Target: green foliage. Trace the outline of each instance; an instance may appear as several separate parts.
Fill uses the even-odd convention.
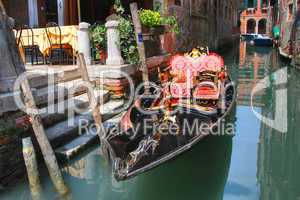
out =
[[[177,34],[181,33],[180,32],[179,27],[177,20],[175,16],[169,16],[165,17],[162,17],[162,24],[167,25],[169,25],[171,28],[171,32],[173,32]]]
[[[177,20],[175,16],[161,16],[161,14],[159,12],[150,10],[146,10],[142,9],[141,11],[140,9],[139,15],[142,26],[143,25],[147,27],[155,27],[163,25],[167,25],[171,27],[171,32],[178,34],[180,33],[179,28],[179,26]]]
[[[121,0],[115,0],[115,4],[114,7],[119,17],[120,44],[122,56],[128,63],[132,64],[136,64],[139,62],[139,58],[133,25],[132,20],[129,16],[124,15],[124,8],[122,7]],[[157,12],[150,10],[140,10],[139,15],[142,25],[150,27],[155,27],[163,25],[167,25],[171,27],[171,31],[177,34],[179,33],[179,27],[177,22],[176,17],[172,16],[162,17],[159,12]],[[107,30],[104,24],[100,25],[96,25],[91,28],[91,34],[94,47],[95,45],[99,49],[107,50],[107,39],[106,32]]]
[[[131,64],[137,64],[139,61],[139,57],[137,49],[137,45],[136,43],[134,30],[132,22],[129,17],[120,17],[119,22],[119,27],[120,37],[120,42],[121,52],[124,59]]]
[[[95,45],[99,48],[104,49],[106,49],[107,43],[106,32],[107,30],[104,24],[100,24],[102,25],[96,25],[91,27],[91,32],[92,40],[94,44]]]
[[[142,25],[149,27],[154,27],[162,25],[162,20],[160,13],[155,11],[145,9],[141,9],[139,13],[140,20]]]
[[[120,45],[122,56],[125,60],[127,62],[131,64],[136,64],[139,62],[139,58],[136,41],[135,38],[135,34],[131,18],[128,16],[124,15],[124,8],[123,8],[120,0],[115,0],[115,4],[114,7],[116,11],[119,18],[119,27],[118,27],[120,35]],[[91,28],[92,38],[92,39],[94,46],[101,47],[101,49],[106,50],[107,48],[107,36],[106,34],[107,30],[104,24],[100,24],[102,25],[97,25]]]
[[[114,7],[114,8],[118,15],[123,15],[125,11],[122,5],[121,0],[115,0]]]

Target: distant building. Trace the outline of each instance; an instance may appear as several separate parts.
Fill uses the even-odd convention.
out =
[[[273,13],[277,16],[278,19],[276,25],[279,26],[280,30],[280,52],[283,56],[292,58],[291,57],[294,55],[300,53],[299,47],[299,43],[300,31],[298,30],[300,25],[298,21],[299,21],[300,15],[299,17],[300,1],[298,0],[278,0],[278,8],[277,13]]]
[[[244,6],[245,10],[241,13],[241,26],[240,28],[241,34],[249,34],[253,33],[258,34],[265,34],[269,35],[271,34],[272,26],[272,8],[273,8],[270,0],[244,0]]]

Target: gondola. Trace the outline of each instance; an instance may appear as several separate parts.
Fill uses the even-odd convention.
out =
[[[269,36],[258,34],[257,37],[256,36],[253,40],[255,46],[273,46],[273,42],[272,38],[269,37]]]
[[[233,106],[235,97],[235,89],[225,65],[222,57],[217,54],[209,52],[208,48],[195,48],[190,52],[183,55],[174,56],[171,61],[169,67],[159,70],[159,85],[151,86],[151,94],[144,94],[137,98],[130,109],[125,113],[119,125],[106,134],[101,144],[109,156],[115,178],[119,181],[129,179],[154,168],[170,160],[183,153],[191,148],[204,138],[210,134],[214,126],[223,119]]]

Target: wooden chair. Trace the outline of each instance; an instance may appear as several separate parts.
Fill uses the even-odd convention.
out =
[[[73,50],[71,46],[72,45],[62,43],[62,38],[61,29],[55,22],[51,22],[46,25],[46,33],[48,41],[50,45],[50,46],[46,53],[46,56],[48,63],[53,64],[69,64],[72,59],[73,55],[72,54]]]
[[[42,60],[43,62],[43,59],[38,59],[43,57],[40,51],[39,50],[39,46],[35,44],[34,37],[34,33],[32,28],[27,25],[21,25],[17,30],[16,39],[17,37],[17,43],[18,47],[21,45],[24,52],[24,61],[26,64],[29,56],[30,60],[30,61],[32,65],[41,63],[38,61]]]

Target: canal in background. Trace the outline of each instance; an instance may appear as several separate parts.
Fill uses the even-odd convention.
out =
[[[233,79],[236,83],[238,92],[237,105],[228,118],[228,123],[234,123],[236,129],[234,137],[225,136],[209,137],[198,144],[195,148],[174,160],[147,173],[125,182],[116,182],[113,178],[107,164],[99,155],[99,150],[95,149],[80,158],[71,162],[63,168],[65,179],[72,192],[72,200],[163,200],[167,199],[176,200],[190,199],[217,200],[254,200],[258,199],[269,200],[293,200],[300,199],[300,170],[300,138],[297,134],[300,123],[300,89],[300,71],[291,67],[285,68],[285,64],[280,62],[276,51],[270,48],[258,48],[241,43],[229,51],[222,53],[225,57],[226,65],[230,68]],[[266,76],[269,81],[269,86],[255,95],[253,99],[253,109],[258,115],[262,115],[272,119],[279,116],[277,125],[284,128],[280,123],[287,121],[287,133],[281,133],[263,123],[255,116],[250,103],[252,88]],[[27,183],[21,185],[4,194],[0,194],[0,200],[30,199]],[[283,118],[282,109],[276,109],[280,103],[277,97],[286,98],[282,95],[276,95],[278,90],[287,91],[287,119]],[[47,199],[55,199],[55,192],[49,180],[45,179],[42,184]],[[280,77],[275,72],[281,69],[287,69],[288,79],[287,83],[277,84]]]

